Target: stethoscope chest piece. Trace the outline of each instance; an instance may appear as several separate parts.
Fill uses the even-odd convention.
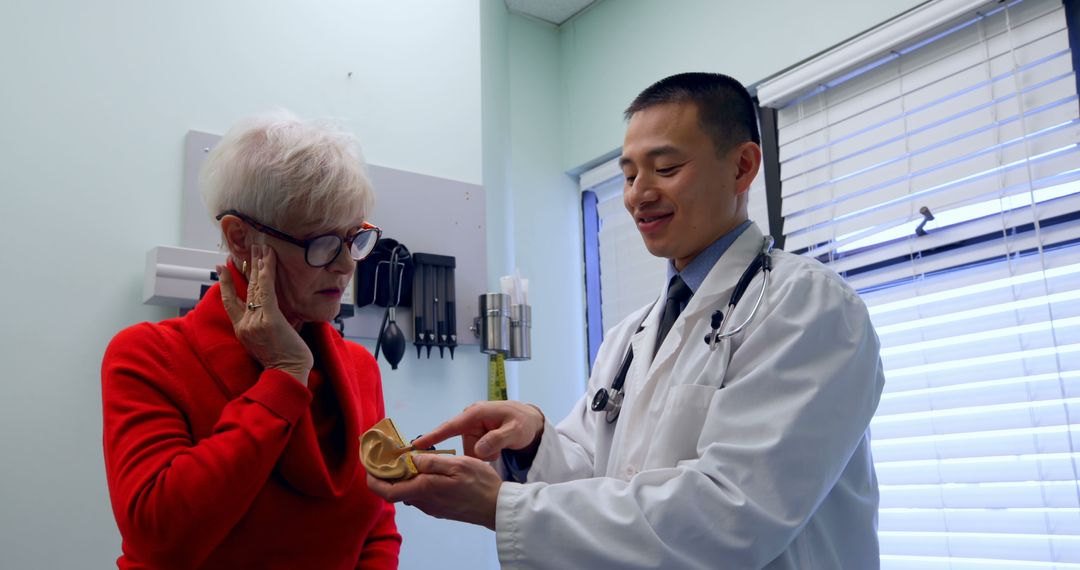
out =
[[[596,412],[605,412],[607,423],[614,423],[620,414],[622,401],[624,396],[622,389],[611,389],[599,388],[595,394],[591,405],[591,409]]]
[[[619,416],[624,395],[623,387],[634,357],[632,345],[627,348],[627,352],[614,379],[610,388],[599,388],[595,394],[590,409],[595,412],[605,412],[607,423],[614,423]],[[638,334],[643,329],[639,325]]]

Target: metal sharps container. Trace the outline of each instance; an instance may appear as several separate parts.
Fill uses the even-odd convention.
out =
[[[487,293],[479,295],[478,302],[480,316],[476,320],[474,330],[479,336],[481,352],[489,354],[508,354],[510,350],[511,335],[510,330],[510,296],[502,293]]]
[[[515,304],[510,307],[509,318],[510,322],[509,337],[510,345],[507,360],[516,361],[530,360],[531,356],[531,306],[526,304]]]

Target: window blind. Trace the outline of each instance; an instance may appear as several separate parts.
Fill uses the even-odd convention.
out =
[[[1080,106],[1065,14],[1060,0],[987,3],[983,10],[932,28],[860,67],[820,79],[812,89],[778,99],[777,123],[786,249],[816,257],[845,277],[866,301],[882,343],[886,385],[871,431],[881,494],[879,531],[883,569],[1080,568],[1080,144]]]
[[[908,232],[924,206],[934,215],[1023,193],[1040,201],[1058,198],[1055,191],[1033,192],[1080,178],[1080,115],[1064,14],[1059,2],[1027,1],[963,23],[908,48],[901,49],[870,70],[779,109],[777,118],[786,248],[818,255],[844,253],[844,270],[877,262],[894,251],[875,249],[852,255],[890,236],[888,229]],[[966,234],[977,234],[982,228],[970,225]]]

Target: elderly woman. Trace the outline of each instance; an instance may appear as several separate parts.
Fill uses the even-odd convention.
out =
[[[204,200],[217,220],[230,255],[227,266],[218,266],[220,282],[184,317],[132,326],[114,337],[105,355],[102,369],[105,462],[112,505],[123,541],[119,568],[396,568],[400,542],[392,506],[368,491],[358,453],[359,435],[385,415],[377,363],[363,347],[343,340],[331,324],[357,262],[370,252],[380,231],[363,220],[372,193],[355,140],[345,133],[282,113],[248,120],[231,130],[209,156],[203,172]]]

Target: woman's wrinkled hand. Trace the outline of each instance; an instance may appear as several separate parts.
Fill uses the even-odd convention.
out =
[[[252,261],[251,273],[248,279],[247,304],[243,303],[236,294],[230,271],[224,266],[217,266],[223,303],[233,325],[236,336],[251,356],[268,369],[278,369],[291,375],[306,386],[309,373],[313,365],[313,356],[309,348],[280,310],[275,288],[276,258],[273,249],[264,244],[254,244],[251,249]]]

